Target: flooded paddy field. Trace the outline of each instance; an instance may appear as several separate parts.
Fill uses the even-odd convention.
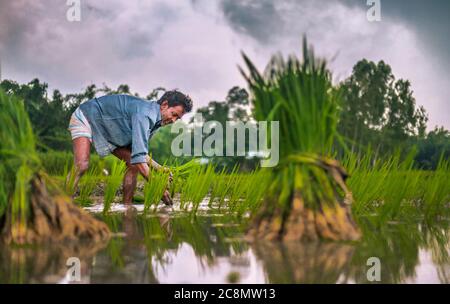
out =
[[[0,249],[0,283],[297,283],[376,283],[368,274],[372,265],[367,260],[372,257],[378,258],[381,266],[380,283],[448,283],[450,279],[449,246],[449,221],[445,218],[431,227],[420,223],[407,223],[393,222],[378,228],[371,217],[361,217],[359,221],[364,237],[359,242],[247,242],[245,236],[245,230],[248,220],[247,216],[237,217],[223,209],[209,208],[205,200],[200,206],[195,216],[179,208],[178,202],[172,207],[160,206],[151,212],[143,213],[143,205],[134,205],[130,210],[121,204],[112,204],[110,213],[106,216],[101,213],[103,206],[99,204],[85,209],[107,223],[113,233],[109,241],[95,244],[61,244],[21,247],[4,245]],[[71,281],[68,272],[71,265],[67,260],[72,257],[79,258],[81,272],[78,282]]]

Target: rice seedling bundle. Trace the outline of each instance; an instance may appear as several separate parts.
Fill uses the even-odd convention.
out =
[[[202,167],[202,164],[201,164],[199,159],[192,159],[184,164],[179,166],[169,168],[169,169],[173,174],[178,176],[179,177],[185,177],[189,175],[193,170],[197,170]]]
[[[180,193],[185,185],[186,178],[191,174],[193,170],[197,170],[202,167],[198,159],[193,159],[182,165],[172,167],[162,166],[163,170],[161,171],[168,174],[170,172],[172,175],[172,182],[169,183],[169,190],[172,197],[177,193]],[[155,170],[158,171],[160,170]]]
[[[273,171],[273,178],[268,188],[264,203],[254,217],[247,236],[254,240],[314,240],[319,239],[342,240],[355,240],[361,236],[351,215],[350,209],[346,203],[349,199],[349,191],[345,183],[346,173],[339,163],[332,158],[332,146],[335,141],[342,142],[341,137],[337,134],[338,108],[340,97],[338,90],[332,87],[331,74],[326,67],[326,62],[315,58],[305,39],[303,43],[303,61],[291,55],[286,61],[280,56],[274,56],[267,67],[265,75],[261,74],[247,56],[243,55],[248,73],[241,69],[241,73],[246,79],[250,89],[254,115],[256,121],[279,121],[280,162]]]
[[[70,199],[58,187],[43,169],[42,163],[36,151],[36,141],[29,118],[25,110],[23,102],[12,95],[8,95],[0,90],[0,121],[2,122],[0,132],[0,238],[6,242],[24,244],[53,241],[74,240],[84,239],[98,241],[109,238],[109,230],[105,224],[97,220],[73,204]]]

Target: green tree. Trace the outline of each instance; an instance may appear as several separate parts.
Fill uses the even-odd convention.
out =
[[[225,127],[227,121],[234,122],[240,121],[241,122],[246,123],[250,120],[249,111],[249,95],[245,89],[234,85],[228,92],[224,101],[210,101],[207,106],[198,108],[196,113],[202,115],[202,122],[204,123],[210,121],[216,121],[222,125],[224,130],[223,139],[223,155],[226,156],[226,138]],[[253,169],[256,165],[258,159],[239,156],[233,157],[217,157],[213,158],[213,161],[218,164],[219,168],[222,167],[232,168],[235,164],[239,164],[242,169]],[[205,139],[215,131],[211,130],[211,132],[203,135]],[[248,136],[246,136],[246,147],[248,147]],[[191,124],[194,120],[194,117],[191,121]]]
[[[38,138],[38,147],[40,150],[49,148],[57,150],[71,150],[72,147],[70,135],[67,129],[70,117],[75,109],[82,103],[95,97],[100,95],[123,94],[132,94],[130,88],[127,84],[121,84],[116,89],[112,89],[105,84],[100,89],[94,84],[88,85],[81,93],[72,93],[64,95],[58,90],[54,90],[50,99],[48,95],[48,84],[39,81],[39,79],[34,79],[26,84],[20,84],[11,80],[3,80],[0,84],[0,88],[9,94],[13,94],[24,100],[25,108],[29,116],[34,131]],[[156,98],[158,92],[165,88],[157,88],[150,93],[148,97]],[[139,96],[135,92],[134,96]]]
[[[417,144],[418,148],[418,153],[415,158],[416,162],[420,168],[425,169],[435,169],[441,157],[447,160],[450,160],[450,132],[442,127],[435,127],[435,129],[427,134],[425,138],[420,138]]]
[[[427,115],[425,110],[422,106],[417,109],[410,82],[402,79],[396,80],[389,65],[380,60],[377,64],[364,58],[356,64],[350,77],[340,84],[343,96],[339,126],[339,132],[351,141],[353,150],[370,145],[378,151],[384,152],[391,151],[400,145],[406,145],[411,137],[425,137]]]

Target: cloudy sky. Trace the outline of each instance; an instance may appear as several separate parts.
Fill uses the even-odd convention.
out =
[[[450,0],[423,1],[419,0],[381,0],[381,22],[369,22],[366,17],[368,7],[365,0],[260,0],[256,1],[210,0],[154,0],[142,1],[100,0],[81,0],[81,22],[68,22],[66,15],[69,8],[65,0],[0,0],[0,55],[2,67],[2,78],[13,79],[20,82],[27,82],[36,77],[48,83],[51,89],[57,88],[66,93],[78,92],[91,83],[113,87],[123,83],[129,84],[132,90],[146,96],[154,87],[178,88],[190,94],[197,105],[203,105],[212,100],[223,100],[229,88],[235,85],[246,86],[236,67],[242,63],[240,51],[247,53],[262,70],[273,52],[299,53],[302,35],[306,34],[318,54],[331,59],[330,65],[336,80],[342,80],[350,74],[354,64],[362,58],[377,61],[382,59],[391,65],[397,78],[410,79],[418,105],[425,105],[430,115],[429,128],[442,124],[450,130],[450,84],[448,73],[450,66],[449,41],[450,33]]]

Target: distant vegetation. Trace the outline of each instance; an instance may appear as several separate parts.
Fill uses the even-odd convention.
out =
[[[425,131],[428,115],[423,107],[417,107],[411,86],[408,80],[396,79],[390,66],[382,61],[376,63],[363,59],[356,63],[350,77],[335,86],[342,94],[339,110],[338,132],[345,138],[348,147],[353,153],[364,154],[369,150],[377,157],[390,154],[398,150],[408,152],[412,147],[417,146],[417,153],[415,157],[415,166],[424,169],[435,169],[442,154],[445,159],[450,158],[450,132],[442,127],[436,127],[430,132]],[[128,85],[122,84],[116,89],[112,89],[105,85],[101,88],[91,84],[82,92],[63,95],[58,89],[49,94],[47,83],[35,79],[24,85],[11,80],[2,80],[0,87],[6,92],[24,100],[26,110],[29,114],[33,129],[38,139],[38,150],[45,152],[51,150],[72,152],[70,136],[67,127],[70,116],[79,104],[97,96],[112,94],[129,94],[140,96],[136,93],[133,93]],[[238,87],[232,87],[223,100],[211,101],[205,106],[197,107],[196,112],[202,114],[204,121],[215,120],[223,123],[228,120],[250,121],[252,116],[252,109],[249,102],[249,95],[245,89]],[[170,128],[161,128],[150,142],[150,151],[156,160],[163,163],[174,161],[170,151],[171,139],[177,135],[170,133]],[[258,163],[258,159],[246,157],[217,157],[213,160],[222,167],[232,168],[237,163],[244,170],[252,170]],[[151,100],[157,99],[165,89],[160,87],[152,90],[144,98]],[[340,156],[344,155],[344,151],[336,146],[336,151]]]

